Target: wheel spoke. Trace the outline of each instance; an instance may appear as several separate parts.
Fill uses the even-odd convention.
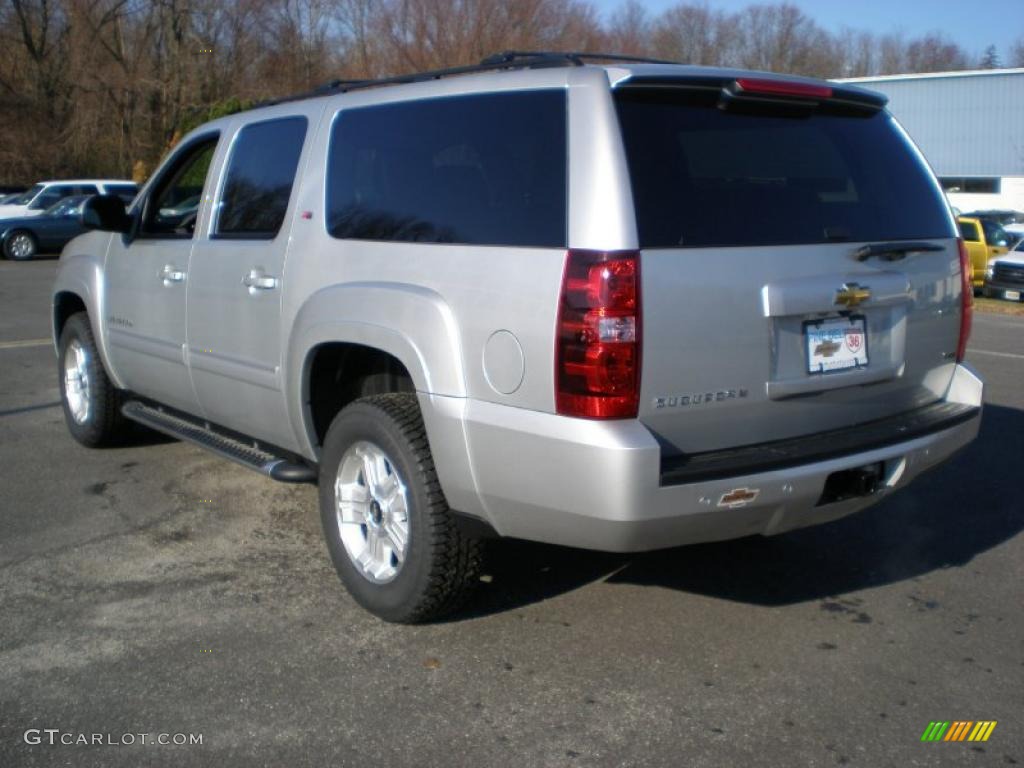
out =
[[[387,505],[391,505],[396,497],[401,493],[403,489],[397,475],[391,471],[383,480],[378,491],[380,500]]]
[[[339,480],[335,487],[336,501],[341,523],[361,525],[365,523],[368,514],[370,495],[366,487],[353,483],[344,483]]]
[[[381,481],[383,477],[382,466],[383,462],[379,457],[368,451],[364,451],[362,455],[363,467],[363,474],[366,485],[374,496],[378,495]]]
[[[383,532],[379,529],[369,528],[367,542],[372,561],[371,566],[373,575],[379,578],[383,572],[390,564],[390,558],[387,556],[386,551],[388,542]],[[369,534],[372,530],[372,536]]]
[[[374,551],[377,535],[374,529],[368,528],[366,532],[365,547],[359,555],[357,559],[357,563],[364,572],[373,573],[374,559]]]
[[[402,562],[404,559],[406,544],[406,533],[401,527],[392,520],[384,525],[384,531],[387,537],[389,545],[398,561]]]

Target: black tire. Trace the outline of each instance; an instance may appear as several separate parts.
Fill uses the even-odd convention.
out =
[[[382,619],[398,623],[420,623],[444,616],[459,608],[478,580],[481,563],[480,542],[465,535],[456,523],[440,488],[416,396],[404,393],[369,396],[353,402],[335,417],[324,440],[319,482],[321,518],[328,551],[343,584],[358,603]],[[380,449],[406,489],[408,534],[405,555],[396,574],[386,583],[375,583],[358,568],[342,542],[336,502],[336,481],[345,453],[359,442],[367,442]]]
[[[127,426],[120,410],[122,396],[110,380],[106,372],[94,338],[88,316],[85,312],[79,312],[69,317],[62,330],[59,343],[58,374],[62,406],[67,426],[73,437],[80,443],[89,447],[99,447],[120,442],[127,431]],[[86,360],[82,366],[88,385],[82,398],[86,405],[84,415],[79,411],[81,418],[76,417],[69,399],[69,377],[66,372],[69,350],[77,344],[84,354]]]
[[[12,260],[30,260],[38,254],[38,241],[34,234],[27,230],[16,230],[11,232],[4,238],[3,251],[6,258]]]

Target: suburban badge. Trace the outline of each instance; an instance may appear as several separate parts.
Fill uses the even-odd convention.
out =
[[[684,407],[744,398],[748,397],[748,390],[744,388],[737,388],[706,392],[701,392],[668,396],[658,396],[653,399],[653,405],[655,409]]]

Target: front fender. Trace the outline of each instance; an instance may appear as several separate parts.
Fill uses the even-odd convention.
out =
[[[91,327],[109,376],[118,387],[122,386],[121,381],[110,365],[107,329],[103,319],[105,299],[103,268],[110,235],[106,233],[90,232],[73,239],[63,250],[54,282],[51,297],[51,333],[56,351],[59,341],[57,301],[61,294],[73,294],[82,301],[89,316]]]

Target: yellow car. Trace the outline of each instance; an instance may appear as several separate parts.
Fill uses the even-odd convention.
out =
[[[981,289],[984,283],[987,266],[990,259],[1009,252],[1010,238],[1002,227],[990,220],[963,216],[959,216],[957,221],[967,248],[972,269],[971,283],[977,289]]]

